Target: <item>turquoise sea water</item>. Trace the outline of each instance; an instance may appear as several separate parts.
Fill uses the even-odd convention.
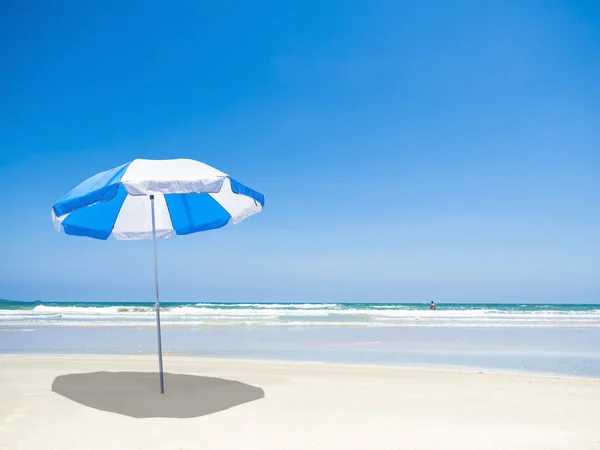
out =
[[[549,326],[592,327],[600,326],[600,305],[580,304],[438,304],[436,311],[429,311],[429,304],[391,303],[306,303],[300,304],[278,303],[164,303],[160,306],[164,326],[345,326],[445,326],[474,327]],[[1,301],[0,306],[0,325],[118,326],[154,326],[154,310],[152,303],[119,303],[109,302],[97,303],[63,302],[58,303]]]

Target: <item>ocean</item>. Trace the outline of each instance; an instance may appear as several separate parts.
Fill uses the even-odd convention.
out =
[[[426,304],[392,303],[307,303],[299,304],[277,303],[164,303],[160,305],[166,368],[169,355],[182,355],[227,358],[271,359],[333,363],[413,366],[600,378],[600,305],[580,304],[439,304],[434,312]],[[150,354],[156,352],[155,314],[151,303],[10,302],[0,300],[0,353],[73,354]]]
[[[428,304],[393,303],[198,303],[161,303],[161,317],[163,326],[302,326],[419,327],[530,327],[541,326],[564,327],[600,327],[600,305],[582,304],[437,304],[437,310],[431,311]],[[24,326],[39,325],[82,326],[155,326],[155,315],[152,303],[125,303],[105,302],[101,303],[61,302],[57,303],[0,301],[0,325]]]

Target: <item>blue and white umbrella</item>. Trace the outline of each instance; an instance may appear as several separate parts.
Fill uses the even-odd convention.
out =
[[[197,161],[185,159],[163,160],[149,160],[137,159],[129,163],[96,175],[86,180],[69,192],[52,207],[52,218],[57,230],[63,230],[67,234],[102,239],[106,239],[112,235],[116,240],[153,239],[151,200],[154,196],[155,238],[169,238],[173,234],[182,235],[219,228],[231,221],[236,224],[261,211],[264,204],[264,195],[245,186],[219,170]]]
[[[52,219],[57,230],[69,235],[84,236],[105,240],[112,236],[119,240],[154,239],[154,258],[159,362],[161,394],[164,392],[160,322],[160,309],[156,252],[156,239],[164,239],[175,235],[183,235],[220,228],[231,222],[236,224],[261,211],[264,205],[264,195],[245,186],[219,170],[200,162],[187,159],[159,160],[137,159],[131,162],[91,177],[73,189],[52,206]]]

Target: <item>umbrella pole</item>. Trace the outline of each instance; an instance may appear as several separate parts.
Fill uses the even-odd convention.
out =
[[[160,325],[160,303],[159,299],[158,276],[157,258],[156,241],[155,211],[154,200],[154,195],[150,195],[152,218],[152,233],[153,237],[154,259],[155,287],[155,291],[156,301],[155,306],[157,326],[158,352],[160,380],[160,393],[164,395],[163,365],[162,358],[161,328]]]

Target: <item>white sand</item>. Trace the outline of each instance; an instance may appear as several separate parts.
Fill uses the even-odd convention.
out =
[[[58,375],[100,371],[155,371],[157,365],[154,356],[16,356],[2,355],[0,359],[0,449],[356,449],[600,449],[600,380],[589,380],[381,367],[342,366],[321,364],[211,360],[165,356],[165,370],[171,373],[190,374],[236,380],[262,389],[265,397],[211,414],[189,418],[138,418],[85,406],[50,390]],[[127,404],[127,391],[119,394]],[[88,386],[86,395],[94,392],[94,386]],[[74,396],[84,388],[76,386]],[[182,404],[182,410],[189,410],[191,406]]]

